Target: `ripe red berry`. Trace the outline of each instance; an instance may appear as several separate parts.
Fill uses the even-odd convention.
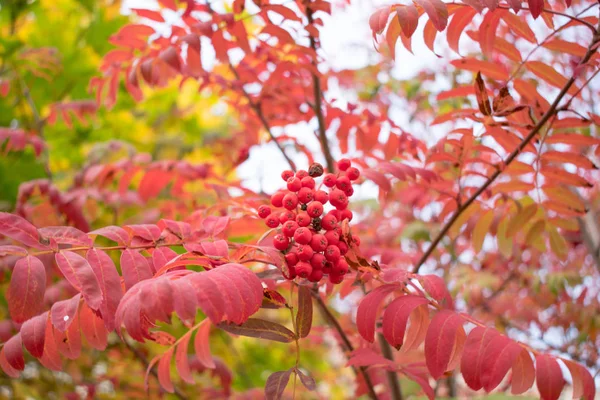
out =
[[[314,234],[311,239],[311,243],[310,244],[312,248],[315,252],[321,252],[325,250],[327,248],[328,242],[325,236],[321,234]]]
[[[348,204],[348,198],[346,194],[342,191],[338,189],[333,189],[330,193],[330,203],[339,210],[342,210],[346,208]]]
[[[354,188],[352,186],[348,187],[345,191],[344,189],[344,192],[348,197],[351,197],[354,193]]]
[[[323,204],[325,204],[327,203],[329,199],[329,195],[325,191],[321,190],[319,190],[314,193],[314,200],[315,200]]]
[[[296,177],[300,179],[304,179],[302,178],[309,176],[308,172],[305,170],[300,170],[296,172]]]
[[[335,175],[333,174],[326,174],[323,180],[323,184],[326,186],[331,188],[335,186],[336,184],[337,179]]]
[[[339,178],[338,176],[336,183],[336,187],[343,191],[346,191],[350,186],[351,188],[351,183],[348,177],[346,176],[340,176]]]
[[[306,204],[310,202],[314,199],[315,194],[313,189],[306,187],[302,187],[298,192],[298,199],[300,203]]]
[[[299,227],[296,231],[294,235],[294,240],[299,244],[306,245],[310,243],[312,236],[312,234],[308,228],[304,227]]]
[[[304,261],[301,261],[297,263],[295,267],[295,271],[297,275],[303,278],[307,278],[312,272],[312,267],[309,263]]]
[[[264,219],[270,215],[271,213],[271,208],[265,205],[261,205],[258,209],[258,214],[260,218]]]
[[[334,230],[329,230],[324,235],[327,240],[328,245],[337,245],[339,242],[339,234]]]
[[[321,223],[322,228],[328,231],[334,230],[337,225],[338,221],[336,217],[332,214],[329,213],[323,217]]]
[[[294,192],[296,192],[300,190],[302,186],[301,181],[298,177],[293,177],[287,180],[287,187],[289,191]]]
[[[322,270],[312,268],[314,269],[312,271],[308,278],[309,281],[312,282],[318,282],[323,278],[323,274],[324,275]]]
[[[327,274],[331,273],[333,266],[333,265],[330,261],[326,261],[322,269],[322,271],[326,274]]]
[[[302,187],[306,187],[312,189],[314,189],[315,185],[315,181],[312,177],[308,176],[307,176],[301,179],[301,181]]]
[[[282,234],[276,234],[273,239],[273,243],[274,247],[278,250],[283,251],[287,249],[289,245],[289,238]]]
[[[353,243],[357,246],[360,246],[361,241],[359,237],[355,235],[352,235],[352,239]]]
[[[290,178],[294,177],[294,172],[290,170],[286,170],[281,173],[281,178],[285,181],[287,182]]]
[[[307,227],[311,222],[311,217],[305,212],[299,212],[296,218],[296,221],[300,227]]]
[[[357,180],[360,176],[360,172],[357,168],[353,167],[350,167],[346,172],[346,176],[352,181],[353,181]]]
[[[284,272],[283,273],[284,277],[289,280],[293,280],[297,275],[297,274],[296,270],[294,266],[288,266],[287,269],[287,274]],[[284,269],[283,271],[285,271],[285,267]]]
[[[309,216],[313,218],[316,218],[322,215],[323,211],[323,204],[319,202],[315,201],[313,201],[308,205],[307,210],[306,210]]]
[[[327,261],[325,257],[322,253],[314,253],[310,261],[313,268],[314,269],[321,269],[326,266]]]
[[[346,210],[342,210],[340,214],[342,220],[347,219],[350,221],[352,220],[353,216],[353,214],[351,210],[345,209]]]
[[[285,255],[284,257],[288,266],[295,266],[298,262],[299,261],[298,256],[296,252],[290,252],[286,254]]]
[[[293,193],[289,193],[284,196],[283,201],[283,205],[286,209],[291,210],[292,210],[296,208],[298,204],[298,196]]]
[[[268,216],[265,221],[267,226],[271,228],[276,228],[280,225],[280,221],[277,215],[272,214]]]
[[[351,162],[349,159],[343,158],[338,161],[338,166],[339,170],[344,171],[351,167]]]
[[[331,273],[329,275],[329,279],[332,284],[338,284],[342,282],[343,282],[344,278],[345,275],[338,275]]]
[[[299,260],[304,261],[309,261],[313,256],[314,252],[312,248],[308,245],[300,245],[297,252]]]
[[[337,246],[329,245],[326,249],[324,254],[327,260],[335,263],[339,259],[341,255],[340,250]]]
[[[331,273],[335,275],[344,275],[348,272],[349,268],[349,266],[346,261],[342,258],[340,258],[334,265],[332,268],[332,272]]]
[[[285,210],[279,213],[279,219],[281,224],[283,224],[288,221],[293,220],[295,220],[296,215],[294,212]]]
[[[341,241],[337,245],[341,255],[345,255],[347,253],[348,249],[348,245],[345,243]]]
[[[282,207],[283,201],[283,199],[286,193],[283,191],[279,191],[277,192],[271,196],[271,204],[275,207]]]
[[[284,223],[283,224],[282,232],[285,236],[289,237],[293,237],[295,232],[299,227],[299,226],[295,220],[289,220]]]

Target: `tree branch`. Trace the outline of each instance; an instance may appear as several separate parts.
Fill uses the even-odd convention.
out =
[[[387,371],[386,373],[388,380],[390,390],[391,398],[397,400],[403,400],[400,383],[398,379],[397,373],[394,371]],[[394,361],[391,345],[387,342],[384,336],[380,333],[378,333],[377,336],[383,356],[390,361]]]
[[[443,227],[431,243],[429,247],[424,253],[417,263],[413,273],[417,273],[431,255],[446,234],[459,217],[502,173],[502,169],[497,169],[478,190],[461,206],[457,210]],[[525,147],[536,135],[540,131],[544,125],[556,112],[560,102],[574,83],[577,76],[571,76],[559,93],[550,107],[542,117],[512,153],[508,156],[504,162],[504,169],[512,163]],[[580,66],[588,62],[597,49],[594,46],[600,42],[600,22],[598,27],[595,32],[593,38],[587,49],[586,53],[579,63]]]

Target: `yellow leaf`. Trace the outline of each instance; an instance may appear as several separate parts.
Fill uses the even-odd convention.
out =
[[[545,248],[544,243],[541,236],[545,229],[545,222],[543,219],[537,221],[529,230],[526,236],[525,243],[530,246],[536,247],[539,250],[543,251]]]
[[[507,258],[511,258],[513,251],[513,243],[511,239],[507,237],[506,233],[509,222],[509,218],[503,218],[499,224],[497,229],[496,238],[499,250],[502,255]]]
[[[565,260],[567,256],[568,250],[566,241],[563,237],[557,230],[554,226],[549,224],[548,228],[549,234],[550,248],[561,260]]]
[[[487,210],[481,217],[476,224],[473,230],[471,239],[473,247],[476,252],[480,252],[482,248],[484,240],[486,236],[489,231],[494,218],[494,210]]]
[[[537,211],[537,206],[535,203],[522,208],[519,212],[512,217],[508,225],[506,233],[507,237],[510,238],[523,228],[535,215]]]
[[[472,216],[481,209],[479,203],[473,203],[459,216],[448,232],[448,234],[451,238],[455,238],[460,232],[463,226],[469,219]]]

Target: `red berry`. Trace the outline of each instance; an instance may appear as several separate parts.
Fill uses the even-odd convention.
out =
[[[300,227],[307,227],[311,222],[311,217],[305,212],[299,212],[296,218],[296,221]]]
[[[270,215],[271,213],[271,208],[265,205],[261,205],[258,209],[258,214],[260,218],[264,219]]]
[[[314,199],[315,194],[313,189],[306,187],[304,187],[299,190],[298,195],[298,199],[300,203],[306,204],[310,202]]]
[[[336,284],[343,282],[344,278],[345,275],[338,275],[331,273],[329,275],[329,279],[331,283]]]
[[[308,176],[307,176],[301,179],[301,181],[302,187],[306,187],[312,189],[314,189],[315,185],[315,181],[312,177]]]
[[[283,211],[279,213],[279,219],[281,224],[283,224],[288,221],[292,220],[296,220],[295,219],[296,216],[294,212],[290,211]]]
[[[339,178],[338,176],[336,183],[336,187],[342,190],[342,191],[346,191],[350,186],[351,188],[351,183],[348,177],[346,176],[340,176]]]
[[[339,170],[344,171],[351,167],[351,162],[349,159],[343,158],[338,161],[338,166]]]
[[[348,221],[351,221],[353,217],[353,215],[352,211],[351,211],[347,209],[341,211],[341,220],[348,219]]]
[[[351,181],[357,180],[360,176],[360,172],[357,168],[353,167],[352,167],[348,169],[347,168],[346,175]]]
[[[333,265],[330,261],[326,261],[322,269],[322,271],[326,274],[331,273],[333,266]]]
[[[286,193],[284,191],[281,191],[277,192],[271,196],[271,204],[275,207],[282,207],[283,203],[283,199]]]
[[[293,177],[287,180],[287,187],[289,191],[296,192],[300,190],[302,186],[301,181],[298,177]]]
[[[329,230],[324,235],[327,241],[328,245],[337,245],[339,242],[339,234],[334,230]],[[285,225],[284,228],[285,230]]]
[[[321,190],[319,190],[314,193],[314,200],[315,200],[323,204],[325,204],[327,203],[329,199],[329,195],[325,191]]]
[[[288,266],[287,269],[287,276],[285,272],[284,271],[283,273],[284,277],[289,280],[293,280],[297,275],[297,274],[296,270],[294,266]],[[285,267],[284,270],[285,271]]]
[[[359,237],[355,235],[352,235],[352,239],[353,243],[357,246],[360,246],[361,241]]]
[[[335,186],[337,179],[335,175],[333,174],[326,174],[323,180],[323,184],[328,187],[330,187],[330,188]]]
[[[344,189],[344,192],[348,197],[350,197],[354,194],[354,190],[352,186],[348,187],[345,191]]]
[[[313,268],[314,269],[320,269],[324,268],[327,262],[326,258],[325,257],[322,253],[314,253],[310,261]]]
[[[345,255],[347,253],[348,249],[348,245],[345,243],[341,241],[337,245],[341,255]]]
[[[282,234],[277,234],[273,239],[273,243],[274,247],[278,250],[283,251],[287,249],[289,245],[289,238]]]
[[[299,260],[304,261],[309,261],[312,257],[314,253],[313,249],[308,245],[300,245],[298,248],[298,252],[297,252]]]
[[[340,250],[337,246],[329,245],[326,249],[324,254],[327,260],[333,262],[337,262],[341,255]]]
[[[309,176],[308,172],[305,170],[300,170],[296,172],[296,177],[299,179],[303,179],[305,177]]]
[[[280,221],[278,217],[276,215],[272,214],[266,218],[266,225],[271,228],[276,228],[280,225]]]
[[[281,173],[281,178],[285,181],[287,182],[290,178],[294,177],[294,172],[290,170],[286,170]]]
[[[282,233],[286,236],[289,237],[293,237],[295,232],[299,227],[299,226],[296,221],[292,220],[289,220],[283,223]]]
[[[323,251],[327,248],[328,242],[325,236],[321,234],[314,234],[311,239],[311,243],[310,243],[312,248],[315,252],[319,252]]]
[[[323,217],[321,223],[322,228],[328,231],[334,230],[337,225],[338,221],[336,217],[332,214],[329,213]]]
[[[310,217],[316,218],[322,215],[323,211],[323,204],[319,202],[315,201],[314,201],[309,204],[307,208],[307,212]]]
[[[294,235],[294,240],[299,244],[306,245],[310,243],[312,236],[312,234],[309,229],[304,227],[299,227],[296,231]]]
[[[342,258],[340,258],[335,264],[332,268],[332,272],[331,273],[335,275],[344,275],[348,272],[349,268],[349,266],[346,261]]]
[[[308,278],[309,281],[312,282],[319,282],[323,277],[323,271],[318,269],[313,269],[311,273]]]
[[[289,193],[284,196],[283,201],[283,205],[286,209],[291,210],[292,210],[296,208],[298,204],[298,196],[293,193]]]
[[[298,256],[296,252],[290,252],[286,254],[285,255],[286,264],[289,266],[295,266],[298,262],[299,261]]]
[[[330,193],[330,203],[339,210],[342,210],[346,208],[348,204],[348,198],[346,194],[342,191],[338,189],[333,189]]]
[[[303,278],[307,278],[312,272],[312,268],[310,264],[309,263],[304,261],[301,261],[296,264],[295,269],[297,276],[299,276]]]

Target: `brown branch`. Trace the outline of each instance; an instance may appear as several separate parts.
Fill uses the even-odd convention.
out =
[[[335,163],[328,142],[326,132],[325,122],[322,109],[322,92],[320,79],[314,71],[311,71],[313,82],[313,90],[315,101],[314,99],[313,109],[318,121],[318,135],[320,144],[326,161],[327,169],[331,172],[335,172]],[[313,59],[312,64],[315,70],[317,69],[317,49],[316,42],[313,36],[309,33],[310,41],[310,47],[315,53],[315,59]],[[313,12],[309,6],[307,6],[307,16],[309,25],[313,23]]]
[[[437,235],[417,263],[413,273],[417,273],[431,255],[437,246],[452,226],[460,216],[502,173],[502,169],[497,169],[485,182],[452,216]],[[574,84],[576,77],[572,75],[561,90],[550,107],[542,117],[512,153],[508,156],[504,162],[504,169],[510,165],[517,157],[525,147],[536,135],[541,130],[544,125],[556,112],[559,104],[570,88]],[[600,42],[600,22],[599,26],[596,30],[593,38],[584,56],[578,65],[580,66],[587,63],[596,51],[595,45]]]
[[[400,383],[396,372],[392,370],[386,372],[387,377],[391,396],[392,399],[399,400],[403,400]],[[391,345],[387,342],[383,334],[379,333],[378,332],[377,336],[383,356],[390,361],[394,361]]]
[[[335,329],[342,340],[343,346],[347,352],[352,352],[354,348],[348,337],[334,315],[331,312],[319,294],[316,290],[311,290],[311,293],[323,317],[331,327]],[[378,397],[374,389],[373,383],[365,367],[357,367],[352,367],[356,375],[361,374],[367,386],[369,393],[369,397],[374,400],[378,400]]]

